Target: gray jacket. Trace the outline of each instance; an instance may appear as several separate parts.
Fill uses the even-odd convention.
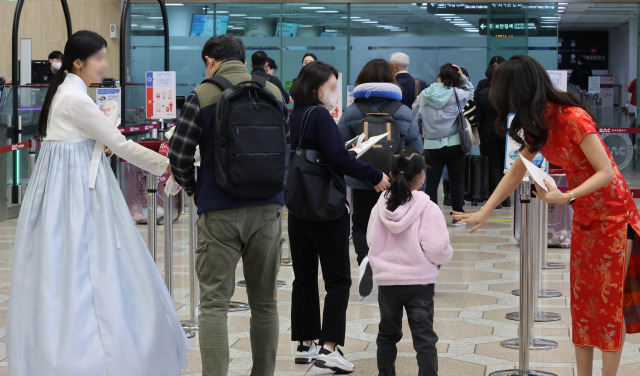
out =
[[[460,77],[460,86],[456,88],[447,87],[441,83],[435,83],[431,85],[426,89],[422,91],[412,106],[413,113],[417,121],[422,124],[423,130],[423,135],[425,139],[434,140],[445,138],[456,134],[457,130],[457,124],[456,120],[459,112],[453,90],[457,93],[460,104],[460,108],[463,109],[469,100],[473,99],[474,94],[472,85],[467,77]]]

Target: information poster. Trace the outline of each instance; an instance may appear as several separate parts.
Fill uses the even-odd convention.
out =
[[[346,102],[347,107],[354,103],[354,85],[348,85],[347,88],[347,104]]]
[[[101,111],[108,117],[113,120],[116,125],[119,125],[121,120],[121,88],[97,88],[96,93],[96,102]]]
[[[565,92],[567,91],[567,82],[568,72],[565,70],[546,70],[554,86],[559,90]]]
[[[598,76],[590,76],[588,80],[588,93],[591,94],[600,94],[600,77]]]
[[[335,107],[331,110],[330,111],[331,115],[337,124],[339,120],[342,115],[342,105],[343,101],[342,94],[342,73],[339,73],[339,75],[337,81],[337,88],[338,88],[336,93],[337,97],[337,103]]]
[[[512,138],[507,134],[506,143],[505,161],[504,170],[505,173],[512,167],[516,160],[518,156],[521,145]],[[538,153],[532,162],[536,166],[542,168],[546,172],[548,172],[548,163],[541,153]],[[509,114],[507,118],[507,128],[510,128],[512,121],[516,114]]]
[[[176,76],[175,71],[159,71],[157,72],[146,72],[146,110],[147,118],[152,119],[171,119],[176,118]]]

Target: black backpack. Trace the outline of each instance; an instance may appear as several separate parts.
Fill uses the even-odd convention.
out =
[[[287,139],[286,118],[280,103],[266,87],[267,77],[252,74],[252,80],[234,85],[224,77],[216,76],[202,81],[216,85],[221,88],[222,92],[216,106],[216,114],[213,126],[213,141],[205,159],[214,170],[218,185],[225,191],[237,197],[248,199],[263,199],[271,197],[283,191],[287,177],[290,146]]]
[[[358,101],[354,103],[362,113],[363,117],[359,123],[357,132],[358,134],[365,133],[365,140],[389,132],[387,136],[381,140],[363,155],[360,159],[364,162],[372,165],[381,171],[387,174],[391,171],[392,156],[397,153],[400,145],[400,139],[399,130],[397,124],[392,116],[403,104],[398,101],[393,101],[385,105],[374,111],[364,101]]]

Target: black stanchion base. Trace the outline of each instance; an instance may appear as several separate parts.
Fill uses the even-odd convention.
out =
[[[558,343],[554,341],[537,338],[533,338],[529,347],[529,349],[534,350],[547,350],[554,349],[558,347]],[[500,343],[502,347],[510,349],[518,349],[520,344],[520,339],[518,338],[511,339],[505,340]]]
[[[556,313],[548,312],[538,312],[534,314],[534,322],[548,322],[557,321],[561,320],[561,315]],[[505,315],[507,319],[515,321],[519,321],[520,317],[519,312],[512,312]]]
[[[496,371],[489,374],[491,376],[512,376],[510,375],[517,376],[557,376],[556,374],[548,372],[533,370],[529,370],[525,371],[515,370],[510,370]]]
[[[559,290],[547,289],[541,289],[538,294],[538,298],[553,298],[560,297],[562,296],[562,292],[558,291]],[[518,289],[514,289],[516,290],[512,290],[512,295],[519,296],[520,296],[520,290]]]

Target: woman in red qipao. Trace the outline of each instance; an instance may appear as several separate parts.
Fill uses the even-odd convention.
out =
[[[570,262],[572,336],[576,354],[578,376],[592,375],[593,347],[603,350],[603,376],[614,376],[617,372],[626,333],[640,332],[640,255],[631,255],[633,240],[640,231],[640,216],[629,189],[611,154],[599,135],[597,126],[583,103],[572,94],[559,91],[553,86],[545,70],[536,60],[524,55],[516,55],[496,69],[492,79],[490,98],[499,115],[496,125],[503,129],[509,112],[516,113],[508,133],[522,145],[521,156],[531,161],[539,150],[551,163],[562,166],[567,175],[569,190],[565,193],[548,185],[548,193],[538,186],[536,195],[546,203],[571,203],[574,210]],[[471,231],[475,231],[486,222],[492,210],[516,189],[527,171],[519,157],[484,206],[477,213],[457,213],[453,216],[475,225]]]

